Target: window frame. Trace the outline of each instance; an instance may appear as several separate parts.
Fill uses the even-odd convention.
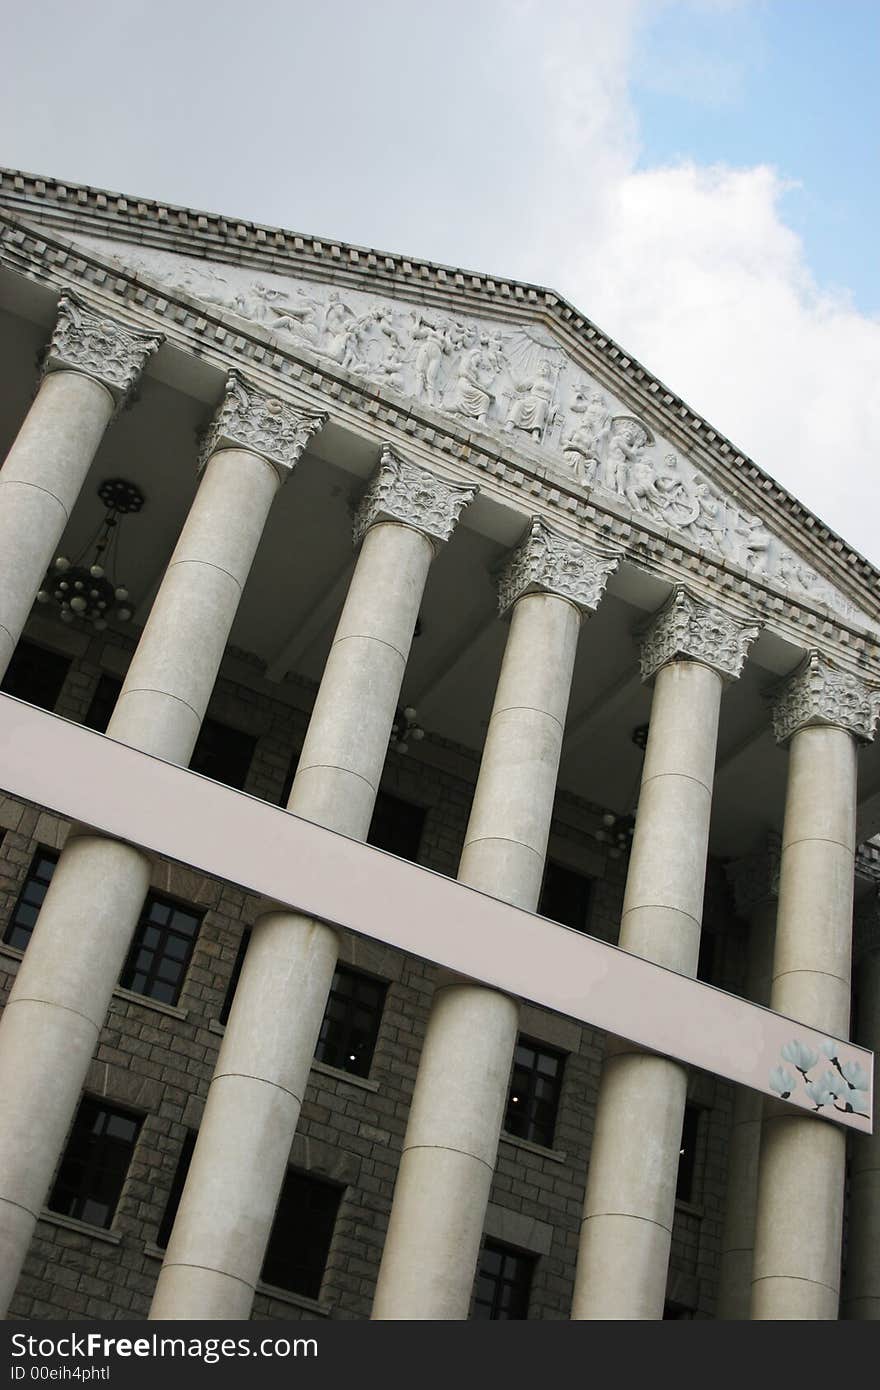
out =
[[[205,910],[151,890],[145,898],[118,983],[118,987],[169,1007],[177,1007],[190,966],[205,914]],[[169,925],[175,913],[184,913],[196,921],[191,935],[171,929]],[[146,913],[153,905],[170,909],[172,916],[167,923],[158,923],[147,918]],[[133,982],[139,974],[145,975],[145,984],[173,987],[172,998],[166,998],[155,990],[139,986]],[[176,957],[166,950],[168,938],[181,939],[186,945],[183,956]],[[166,962],[178,967],[177,979],[173,982],[162,978],[157,969]],[[141,951],[149,951],[154,958],[148,968],[138,967],[137,960]],[[158,931],[161,943],[154,947],[145,941],[145,934],[151,930]]]
[[[32,857],[26,877],[4,930],[2,940],[4,944],[23,952],[27,949],[39,916],[40,911],[60,856],[60,851],[40,845]],[[11,939],[15,930],[23,930],[15,920],[21,907],[36,907],[36,914],[33,922],[27,930],[26,940],[23,945]],[[24,901],[25,895],[35,882],[45,886],[38,904]],[[51,863],[51,871],[44,881],[35,872],[35,865],[41,858]]]
[[[340,1210],[346,1190],[344,1186],[289,1165],[285,1173],[260,1273],[260,1283],[294,1296],[319,1300],[339,1219]],[[300,1191],[309,1186],[316,1192],[320,1189],[335,1196],[331,1215],[328,1220],[329,1206],[322,1216],[324,1227],[320,1232],[322,1239],[319,1273],[317,1269],[318,1259],[314,1260],[312,1267],[304,1266],[312,1277],[306,1281],[306,1287],[294,1286],[284,1275],[279,1279],[279,1264],[291,1256],[308,1250],[308,1237],[315,1234],[302,1210],[293,1203],[293,1210],[289,1214],[284,1210],[290,1201],[292,1185],[300,1184]],[[295,1259],[290,1262],[293,1268],[301,1267]],[[296,1239],[291,1239],[291,1227],[296,1231]]]
[[[337,962],[315,1050],[315,1061],[364,1079],[369,1077],[386,1005],[388,982],[342,962]],[[373,1020],[370,1032],[366,1034],[367,1044],[362,1046],[363,1056],[358,1056],[356,1044],[350,1041],[355,1027],[349,1016],[358,1005],[356,995],[348,999],[337,991],[337,981],[340,975],[377,991],[378,1001],[372,1008]],[[343,1038],[335,1042],[333,1051],[337,1061],[326,1055],[332,1050],[328,1047],[325,1031],[332,1022],[331,1003],[340,1000],[346,1005],[346,1016],[341,1025]]]
[[[528,1320],[536,1267],[539,1257],[531,1252],[523,1251],[487,1236],[482,1243],[475,1279],[472,1315],[472,1320]],[[517,1312],[512,1318],[508,1311],[501,1317],[504,1288],[513,1289],[517,1295]],[[486,1253],[499,1256],[501,1260],[498,1275],[491,1274],[484,1269]],[[524,1272],[516,1278],[505,1277],[505,1267],[508,1261],[516,1262]],[[480,1283],[482,1279],[493,1284],[493,1294],[489,1301],[480,1298]],[[488,1306],[490,1310],[487,1315],[476,1312],[482,1306]]]
[[[552,1149],[559,1115],[566,1060],[569,1054],[531,1037],[520,1034],[517,1039],[512,1066],[504,1124],[504,1132],[510,1137],[548,1149]],[[542,1055],[553,1060],[559,1064],[553,1080],[554,1086],[552,1121],[549,1126],[537,1119],[534,1112],[537,1104],[541,1103],[535,1095],[541,1072],[536,1060]],[[514,1101],[514,1091],[523,1089],[522,1083],[517,1083],[518,1052],[522,1049],[528,1049],[535,1053],[536,1063],[527,1072],[528,1080],[525,1103],[518,1110],[511,1109],[514,1104],[519,1105],[519,1100]],[[515,1120],[526,1133],[511,1127],[511,1120]]]
[[[86,1094],[81,1097],[46,1204],[48,1209],[57,1215],[107,1230],[112,1228],[142,1130],[145,1116],[141,1113],[101,1098]],[[108,1117],[131,1122],[134,1126],[134,1133],[130,1140],[116,1140],[127,1145],[128,1154],[124,1164],[114,1176],[115,1194],[111,1203],[102,1203],[108,1207],[106,1219],[99,1221],[85,1210],[89,1202],[100,1204],[94,1193],[94,1177],[111,1172],[113,1166],[99,1156],[100,1146],[89,1140],[109,1138],[106,1125],[100,1135],[77,1132],[83,1117],[90,1110]],[[70,1171],[81,1166],[81,1173],[77,1182],[71,1181]],[[62,1184],[66,1183],[66,1195],[58,1192]],[[80,1155],[75,1145],[85,1151]]]

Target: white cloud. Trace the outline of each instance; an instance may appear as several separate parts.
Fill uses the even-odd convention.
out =
[[[880,322],[858,312],[842,292],[825,292],[813,281],[802,241],[785,221],[785,196],[791,185],[772,167],[701,166],[686,162],[659,168],[638,169],[634,117],[628,94],[635,32],[653,6],[628,7],[612,48],[602,60],[615,71],[581,89],[582,105],[573,115],[571,89],[576,88],[590,37],[571,10],[553,36],[556,58],[547,64],[546,103],[551,116],[546,184],[559,189],[539,254],[550,281],[855,547],[880,564],[876,518],[880,512],[880,399],[876,390],[880,358]]]

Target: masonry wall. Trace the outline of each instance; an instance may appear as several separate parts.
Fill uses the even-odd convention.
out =
[[[232,885],[167,861],[155,863],[152,887],[206,912],[177,1008],[118,988],[88,1075],[86,1090],[142,1112],[144,1121],[111,1231],[48,1213],[40,1220],[13,1306],[12,1317],[49,1319],[145,1317],[162,1255],[155,1242],[186,1131],[197,1127],[222,1034],[218,1020],[243,931],[257,917],[258,899]],[[252,1313],[255,1319],[368,1318],[406,1122],[435,981],[434,968],[400,953],[347,937],[342,959],[390,981],[370,1077],[364,1080],[315,1062],[290,1160],[297,1168],[345,1186],[319,1301],[261,1287]],[[527,1005],[521,1031],[568,1053],[553,1150],[503,1135],[485,1228],[489,1236],[538,1255],[530,1307],[532,1318],[564,1319],[569,1317],[579,1228],[605,1036],[559,1016]],[[701,1107],[693,1201],[677,1208],[668,1296],[684,1315],[710,1317],[714,1306],[732,1086],[696,1072],[690,1082],[690,1099]],[[314,690],[302,683],[269,684],[246,657],[228,653],[208,714],[258,737],[246,791],[278,804],[292,756],[302,743]],[[382,787],[427,809],[419,861],[437,872],[455,874],[478,767],[478,755],[428,738],[406,757],[390,754]],[[608,941],[617,939],[625,863],[606,859],[589,833],[596,824],[596,809],[571,797],[559,796],[550,847],[550,857],[595,878],[589,930]],[[55,712],[73,720],[83,720],[102,672],[123,675],[132,647],[116,634],[91,640],[37,618],[26,635],[74,657]],[[67,823],[10,797],[0,799],[0,935],[6,926],[38,846],[62,847]],[[721,871],[710,867],[706,930],[712,934],[713,982],[739,989],[742,972],[741,929],[733,922]],[[21,953],[0,945],[0,987],[5,1002]]]

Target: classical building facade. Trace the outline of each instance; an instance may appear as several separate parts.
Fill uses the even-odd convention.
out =
[[[0,1287],[11,1318],[877,1318],[880,1314],[880,1157],[871,1117],[870,1049],[880,1034],[880,751],[880,597],[876,570],[559,295],[541,288],[10,171],[0,171],[0,446],[0,958],[7,1002],[0,1024]],[[131,828],[127,807],[102,815],[110,741],[130,751],[133,792],[158,758],[169,793]],[[308,889],[303,821],[349,881],[364,869],[364,902],[347,913]],[[95,774],[66,778],[61,755],[41,797],[15,747],[33,728],[46,747],[92,751]],[[162,835],[201,776],[212,780],[207,848]],[[269,879],[247,878],[234,834],[251,798],[275,807],[260,838]],[[728,1056],[723,1041],[737,1020],[787,1039],[771,1060]],[[392,887],[400,882],[426,912],[409,924]],[[431,935],[433,903],[450,902],[448,939]],[[273,862],[293,887],[270,892]]]

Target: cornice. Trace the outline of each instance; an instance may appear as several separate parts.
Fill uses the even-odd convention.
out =
[[[874,567],[659,380],[558,293],[546,288],[420,259],[279,229],[250,221],[0,168],[0,204],[28,213],[39,209],[42,216],[64,228],[87,220],[99,235],[119,236],[156,247],[181,251],[180,237],[194,238],[189,252],[252,264],[283,273],[305,272],[317,279],[336,279],[341,275],[361,288],[383,289],[426,298],[454,295],[473,311],[530,314],[555,327],[569,343],[578,343],[589,351],[591,362],[604,361],[616,381],[626,378],[642,404],[680,442],[684,439],[723,470],[741,499],[759,507],[773,504],[787,514],[794,529],[791,534],[803,544],[805,532],[834,556],[851,580],[876,590],[880,576]],[[870,605],[870,592],[860,600]]]
[[[285,395],[300,409],[331,412],[340,422],[374,438],[377,446],[390,441],[429,468],[439,455],[447,465],[468,471],[458,482],[473,482],[475,470],[485,492],[491,482],[495,497],[530,516],[543,509],[550,524],[588,543],[613,544],[626,559],[674,585],[684,583],[707,602],[720,600],[744,620],[756,617],[802,648],[830,646],[838,659],[858,669],[869,663],[880,675],[880,641],[877,634],[819,606],[775,588],[772,583],[713,553],[689,547],[680,534],[569,484],[520,442],[496,441],[426,407],[401,399],[389,390],[349,375],[345,370],[280,341],[260,324],[249,324],[182,291],[160,286],[94,252],[0,210],[0,264],[57,294],[72,286],[103,312],[119,315],[141,332],[162,332],[169,344],[204,361],[223,375],[238,369],[269,393]]]

